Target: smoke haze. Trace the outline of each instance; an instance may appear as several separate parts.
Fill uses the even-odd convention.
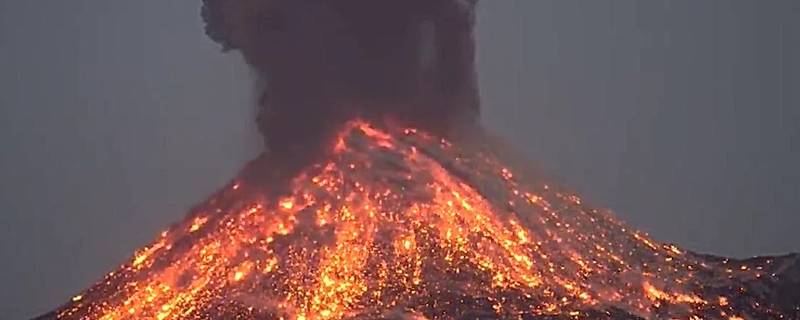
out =
[[[227,50],[238,50],[263,81],[264,87],[259,103],[257,123],[271,158],[281,158],[277,163],[289,163],[300,168],[315,156],[333,133],[343,122],[355,117],[406,122],[443,133],[457,123],[474,122],[478,114],[478,102],[474,66],[474,43],[472,35],[475,1],[445,0],[408,0],[376,1],[372,0],[312,1],[236,1],[204,0],[203,12],[207,34]]]
[[[795,145],[800,136],[800,85],[800,2],[793,0],[757,1],[599,1],[593,2],[508,0],[481,2],[477,30],[483,122],[595,203],[612,207],[623,219],[663,240],[669,240],[698,251],[742,257],[799,250],[799,237],[800,151]],[[0,166],[0,284],[0,318],[23,319],[54,306],[127,259],[132,251],[148,242],[170,222],[180,220],[186,209],[227,181],[262,145],[252,117],[251,73],[237,54],[220,54],[219,47],[203,34],[198,1],[4,0],[0,2]]]

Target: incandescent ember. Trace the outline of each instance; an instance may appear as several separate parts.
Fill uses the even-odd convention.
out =
[[[800,319],[800,258],[791,256],[736,261],[696,254],[657,241],[617,220],[612,214],[590,207],[578,196],[529,171],[478,126],[479,103],[474,64],[475,53],[474,30],[476,0],[203,0],[203,15],[208,35],[227,49],[237,50],[264,82],[257,120],[267,150],[232,182],[96,284],[40,319],[134,320],[255,319],[689,319]]]
[[[792,256],[737,261],[695,254],[653,239],[625,225],[609,213],[592,208],[575,195],[519,168],[507,165],[511,160],[480,139],[449,141],[420,130],[353,121],[342,128],[327,157],[301,171],[291,181],[288,195],[275,197],[248,183],[242,176],[163,233],[152,244],[138,251],[128,262],[54,312],[40,319],[631,319],[799,319],[800,297],[795,289],[800,283],[800,261]],[[255,161],[251,166],[269,165]]]

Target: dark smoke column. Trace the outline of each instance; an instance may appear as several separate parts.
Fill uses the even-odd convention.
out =
[[[356,117],[379,121],[389,119],[410,124],[445,135],[454,127],[476,122],[479,111],[479,100],[474,67],[475,49],[473,34],[476,0],[204,0],[203,16],[207,24],[207,34],[227,50],[238,50],[262,78],[264,85],[257,118],[258,126],[264,138],[271,164],[290,163],[294,166],[303,166],[319,154],[335,130],[344,122]]]

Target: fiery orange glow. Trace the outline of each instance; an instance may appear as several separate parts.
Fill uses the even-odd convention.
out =
[[[587,207],[577,195],[546,185],[521,178],[526,175],[501,164],[502,160],[480,147],[461,146],[415,129],[387,129],[356,121],[344,129],[332,148],[332,155],[324,162],[307,169],[292,182],[290,196],[272,200],[239,179],[138,253],[126,264],[58,311],[58,319],[345,319],[374,319],[401,312],[409,319],[449,319],[457,317],[451,311],[465,305],[484,306],[500,319],[529,315],[564,315],[572,319],[597,319],[587,310],[620,310],[644,318],[716,319],[740,319],[728,299],[708,290],[706,279],[715,279],[723,287],[736,287],[736,277],[752,276],[754,271],[744,266],[726,271],[673,245],[662,244],[626,226],[608,213]],[[766,318],[780,316],[766,307],[750,303],[746,313]]]

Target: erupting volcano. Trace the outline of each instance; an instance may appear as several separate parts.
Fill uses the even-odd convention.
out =
[[[259,120],[269,151],[246,166],[239,177],[166,231],[103,280],[42,319],[644,319],[800,319],[800,258],[793,256],[732,260],[692,253],[629,228],[610,213],[589,206],[577,195],[524,168],[524,162],[475,124],[477,103],[472,66],[471,29],[475,2],[452,0],[354,0],[326,1],[206,0],[205,14],[212,37],[237,50],[268,80]],[[304,22],[340,28],[347,37],[342,51],[308,52],[317,46],[287,40],[321,33],[292,24]],[[294,74],[292,66],[275,62],[302,52],[306,62],[328,54],[353,73],[340,74],[326,62],[299,68],[307,73]],[[389,53],[399,44],[417,44],[406,53]],[[388,12],[369,3],[377,2],[393,6]],[[419,52],[435,52],[419,59]],[[313,15],[312,23],[299,17]],[[267,24],[272,31],[259,32]]]

